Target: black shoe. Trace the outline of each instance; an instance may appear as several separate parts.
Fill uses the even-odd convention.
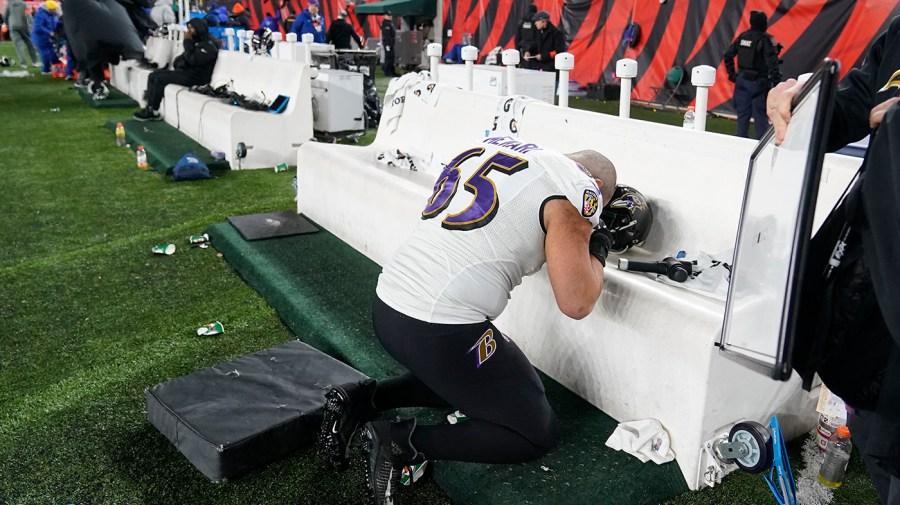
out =
[[[109,96],[110,92],[108,85],[104,82],[100,82],[98,83],[92,83],[91,88],[91,92],[94,100],[101,100],[105,99]]]
[[[326,394],[325,412],[318,439],[319,452],[323,455],[328,465],[337,471],[342,471],[347,469],[351,442],[361,425],[376,418],[378,414],[372,402],[376,387],[376,381],[372,379],[367,379],[356,383],[349,383],[334,387]]]
[[[156,113],[149,108],[145,108],[133,114],[133,118],[138,121],[146,122],[149,121],[158,121],[162,119],[160,114]]]
[[[413,418],[397,422],[379,421],[367,423],[362,432],[367,452],[366,463],[366,481],[368,496],[372,505],[393,505],[397,503],[396,497],[400,489],[400,479],[403,467],[424,462],[426,458],[412,446],[411,437],[417,421]]]

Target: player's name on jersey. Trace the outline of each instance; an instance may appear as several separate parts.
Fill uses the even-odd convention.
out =
[[[513,151],[522,153],[526,153],[533,150],[537,150],[541,149],[538,145],[531,143],[524,143],[514,138],[506,136],[500,136],[498,137],[489,137],[484,139],[483,142]]]

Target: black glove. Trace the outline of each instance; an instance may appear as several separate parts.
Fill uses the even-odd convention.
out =
[[[589,253],[598,259],[605,268],[606,265],[606,259],[613,241],[613,237],[610,231],[606,228],[605,223],[601,220],[599,225],[592,232],[589,242]]]

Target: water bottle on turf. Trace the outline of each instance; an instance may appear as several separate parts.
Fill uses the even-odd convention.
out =
[[[695,110],[694,106],[689,106],[684,116],[683,124],[683,128],[688,129],[694,129],[695,117]]]
[[[833,488],[837,488],[841,486],[848,463],[851,455],[852,443],[850,439],[850,432],[848,426],[838,426],[836,432],[828,442],[825,453],[825,457],[820,469],[818,477],[819,482],[828,487]]]
[[[147,170],[149,167],[146,153],[142,145],[138,145],[137,148],[136,155],[137,163],[137,167],[142,170]]]
[[[122,123],[118,122],[116,126],[115,132],[116,140],[116,145],[119,147],[125,147],[126,143],[125,133],[125,129]]]

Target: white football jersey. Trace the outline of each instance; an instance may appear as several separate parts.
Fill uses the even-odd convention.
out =
[[[422,321],[445,324],[474,323],[496,318],[507,305],[511,290],[520,283],[522,278],[539,270],[546,260],[544,246],[545,232],[542,221],[542,208],[545,202],[557,198],[567,199],[595,227],[598,223],[602,204],[596,181],[579,165],[563,155],[511,137],[498,136],[485,138],[481,144],[461,153],[446,166],[436,181],[433,194],[423,205],[422,218],[410,236],[384,268],[379,278],[376,292],[380,299],[393,308],[408,316]]]

